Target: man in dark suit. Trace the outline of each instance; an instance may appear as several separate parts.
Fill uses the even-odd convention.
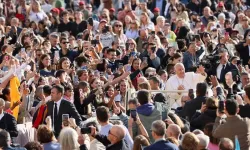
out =
[[[216,73],[214,73],[217,77],[218,78],[220,83],[223,83],[226,88],[227,86],[225,80],[225,76],[228,72],[232,72],[233,76],[236,77],[236,76],[240,77],[239,71],[237,67],[229,62],[228,60],[229,58],[228,52],[224,49],[221,49],[219,53],[220,57],[220,62],[214,71],[216,71]],[[237,80],[236,78],[235,80]]]
[[[2,129],[8,131],[11,137],[16,137],[18,136],[17,125],[16,119],[11,114],[4,112],[5,102],[3,99],[0,99],[0,129]]]
[[[151,8],[151,12],[154,12],[154,10],[156,7],[160,9],[161,11],[160,10],[160,15],[164,15],[164,13],[167,1],[165,0],[152,0],[152,4],[150,10]]]
[[[181,115],[184,119],[185,118],[190,121],[193,115],[195,114],[196,110],[200,109],[202,105],[202,103],[205,103],[206,101],[206,97],[207,99],[206,95],[208,86],[207,85],[204,81],[203,83],[198,83],[196,87],[196,95],[197,97],[189,101],[187,101],[183,108],[182,112],[181,110]]]
[[[57,138],[62,128],[62,115],[65,114],[69,114],[70,119],[71,118],[74,118],[76,121],[76,123],[79,127],[80,125],[82,120],[74,105],[70,102],[62,98],[64,93],[64,88],[60,85],[54,85],[51,91],[51,101],[47,103],[47,107],[48,113],[47,111],[47,116],[51,116],[52,122],[52,126],[54,130],[55,135]]]
[[[165,139],[166,128],[166,124],[161,120],[157,120],[152,123],[151,131],[152,129],[152,135],[155,141],[154,144],[151,145],[143,149],[146,150],[166,149],[169,150],[179,150],[178,146],[172,143]]]

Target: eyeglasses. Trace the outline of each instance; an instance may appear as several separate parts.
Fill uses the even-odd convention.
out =
[[[127,43],[125,44],[133,45],[135,43]]]
[[[107,18],[107,16],[102,16],[102,18]]]
[[[110,130],[109,130],[108,134],[115,136],[117,139],[118,137],[116,135],[112,134]]]
[[[69,42],[62,42],[62,44],[69,44]]]
[[[122,27],[122,25],[115,25],[115,27]]]

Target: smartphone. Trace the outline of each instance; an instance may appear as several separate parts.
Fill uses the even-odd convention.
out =
[[[79,83],[79,79],[77,75],[74,75],[73,79],[74,85],[77,85]]]
[[[59,51],[55,51],[54,56],[54,57],[59,58],[60,58],[59,53]]]
[[[130,113],[131,117],[135,120],[133,121],[136,121],[136,117],[137,113],[135,109],[131,110],[130,109]]]
[[[21,52],[25,52],[25,48],[21,48]]]
[[[242,65],[242,60],[237,60],[237,66],[240,65]]]
[[[154,35],[155,35],[155,31],[151,31],[151,34]]]
[[[88,69],[87,66],[82,66],[81,69],[83,70],[87,70]]]
[[[91,44],[94,45],[95,45],[99,44],[99,40],[91,40]]]
[[[127,72],[131,71],[131,67],[132,66],[128,65],[126,67],[126,72]]]
[[[100,76],[104,76],[104,72],[100,72]]]
[[[188,94],[188,96],[191,98],[189,99],[194,99],[194,90],[193,89],[189,89]]]
[[[62,114],[62,122],[64,126],[69,126],[69,114]]]
[[[81,134],[90,134],[91,132],[91,128],[89,127],[84,127],[86,128],[81,128]]]
[[[156,49],[156,47],[151,47],[152,52],[155,53]]]
[[[143,57],[143,60],[144,62],[148,62],[148,58],[147,57]]]
[[[231,69],[233,80],[233,81],[237,81],[238,79],[237,80],[238,70],[237,69],[233,69],[232,71]]]
[[[123,64],[121,63],[120,62],[118,67],[119,69],[123,67]]]
[[[219,105],[218,108],[219,112],[224,113],[224,101],[219,101]]]
[[[131,54],[131,56],[136,56],[136,52],[132,51]]]

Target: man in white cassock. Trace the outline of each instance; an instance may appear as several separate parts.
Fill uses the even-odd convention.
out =
[[[207,75],[203,66],[199,66],[197,69],[196,73],[192,72],[186,72],[185,74],[185,68],[183,64],[182,63],[178,63],[174,66],[175,72],[176,74],[170,77],[167,82],[166,86],[166,90],[186,90],[193,89],[195,94],[197,83],[204,82],[204,79],[205,81]],[[181,97],[184,96],[188,95],[188,93],[168,93],[168,97],[170,101],[170,104],[171,108],[176,108],[181,106]]]

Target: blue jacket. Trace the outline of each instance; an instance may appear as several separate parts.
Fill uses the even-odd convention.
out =
[[[146,150],[179,150],[178,146],[172,143],[171,143],[167,140],[163,140],[156,142],[153,144],[143,149]]]

